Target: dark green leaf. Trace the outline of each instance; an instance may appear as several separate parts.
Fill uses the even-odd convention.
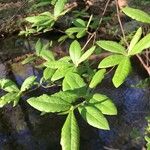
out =
[[[78,124],[74,115],[74,112],[72,111],[70,111],[61,132],[61,140],[62,150],[79,150],[79,146],[80,136]]]

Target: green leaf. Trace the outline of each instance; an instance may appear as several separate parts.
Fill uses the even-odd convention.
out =
[[[91,81],[89,87],[91,88],[95,88],[100,82],[101,84],[102,79],[103,80],[106,70],[107,69],[103,69],[98,71],[97,71],[93,77]]]
[[[73,66],[72,65],[72,64],[66,61],[60,60],[58,61],[48,61],[45,63],[43,64],[47,67],[53,69],[65,68]]]
[[[128,54],[130,55],[134,55],[140,53],[145,49],[146,49],[150,47],[150,33],[148,34],[138,42]]]
[[[73,90],[68,90],[70,91],[61,91],[50,96],[58,97],[64,100],[65,101],[66,101],[71,104],[75,102],[80,96],[77,92]]]
[[[100,63],[98,67],[99,68],[107,68],[112,67],[119,64],[125,56],[124,55],[120,55],[114,54],[115,55],[111,55],[103,59]]]
[[[18,100],[20,97],[18,97],[18,93],[7,93],[7,94],[1,97],[0,100],[0,107],[2,107],[11,102],[14,101]]]
[[[66,1],[67,0],[58,0],[55,5],[54,10],[54,16],[57,17],[59,16],[64,9]]]
[[[72,42],[69,49],[69,53],[72,60],[75,65],[77,66],[80,58],[81,56],[81,47],[79,42],[75,40],[75,41]]]
[[[65,101],[59,97],[53,96],[49,96],[45,94],[44,94],[40,96],[35,98],[36,97],[33,97],[27,100],[27,101],[31,106],[40,111],[49,113],[50,112],[60,112],[69,110],[71,108],[71,104],[66,101]]]
[[[21,62],[23,65],[30,63],[36,60],[38,58],[35,56],[29,56]]]
[[[140,9],[135,9],[130,7],[126,7],[121,10],[125,13],[125,14],[133,19],[134,19],[138,21],[146,23],[150,23],[150,15],[149,15],[143,11],[139,10]]]
[[[96,42],[98,45],[99,46],[104,49],[104,50],[109,51],[113,53],[117,53],[121,54],[126,55],[126,49],[121,45],[116,42],[112,41],[109,41],[101,40]]]
[[[91,105],[87,105],[89,106],[82,106],[78,107],[79,112],[85,121],[92,126],[100,129],[109,130],[109,126],[108,122],[105,117],[100,110],[99,110],[95,107]]]
[[[20,91],[23,92],[29,89],[34,85],[36,78],[35,76],[31,76],[27,78],[23,83],[21,87]]]
[[[77,18],[77,19],[73,21],[73,24],[77,27],[86,27],[86,22],[83,20],[79,18]]]
[[[89,100],[89,103],[92,104],[104,114],[109,115],[116,115],[117,113],[117,109],[111,99],[110,99],[105,95],[99,94],[97,93],[93,95],[92,99]]]
[[[85,86],[86,86],[86,85],[84,81],[81,77],[81,76],[76,73],[68,72],[70,73],[67,73],[63,81],[63,91],[72,90],[81,88]]]
[[[118,88],[125,80],[129,74],[131,70],[131,65],[130,58],[128,57],[124,57],[124,58],[119,64],[116,70],[112,80],[115,87]]]
[[[68,68],[58,68],[53,75],[51,79],[51,81],[55,81],[60,79],[64,77],[65,77],[65,76],[68,72],[72,72],[76,69],[73,67],[68,67],[70,68],[66,67]]]
[[[94,46],[93,46],[89,49],[80,57],[79,62],[80,63],[84,61],[90,57],[94,51],[96,47]]]
[[[74,115],[74,112],[73,111],[69,111],[71,112],[69,113],[67,118],[63,126],[61,133],[61,140],[62,150],[79,150],[79,146],[80,136],[78,124]]]
[[[129,49],[128,54],[130,52],[137,43],[141,37],[142,33],[142,28],[140,27],[136,32],[131,41],[129,47]]]
[[[18,92],[19,90],[16,84],[12,81],[8,79],[0,79],[0,88],[7,92],[11,92],[9,93],[14,92]]]
[[[42,49],[43,45],[40,39],[39,39],[36,44],[35,47],[36,52],[37,56],[39,56]]]
[[[82,31],[78,32],[76,36],[78,39],[81,38],[86,35],[86,31],[88,30],[84,29]]]
[[[45,80],[47,80],[51,79],[51,78],[55,72],[55,70],[50,68],[46,68],[43,73],[43,76]]]
[[[84,29],[84,32],[86,28],[80,27],[72,27],[70,28],[65,31],[67,35],[74,34],[75,33],[82,32]]]
[[[54,61],[54,56],[52,52],[48,50],[42,50],[40,54],[40,56],[44,59],[48,61]]]

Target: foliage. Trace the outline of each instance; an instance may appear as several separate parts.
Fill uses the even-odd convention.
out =
[[[132,67],[131,61],[131,57],[142,52],[146,48],[150,47],[150,34],[147,34],[145,37],[141,38],[142,32],[141,26],[136,32],[131,41],[129,46],[123,46],[119,43],[113,41],[103,40],[99,40],[90,47],[86,49],[86,45],[82,47],[80,43],[77,39],[81,38],[87,34],[93,15],[89,17],[88,22],[80,18],[80,14],[77,13],[78,17],[76,17],[73,23],[75,27],[70,27],[65,31],[66,35],[60,37],[59,41],[64,41],[67,37],[74,39],[71,43],[68,51],[68,55],[60,58],[56,57],[52,51],[48,49],[53,47],[51,42],[44,45],[41,40],[38,40],[35,46],[35,54],[21,62],[24,64],[28,63],[40,58],[43,62],[41,66],[43,70],[43,76],[38,84],[36,81],[36,77],[34,76],[29,77],[25,80],[20,88],[12,81],[8,79],[0,79],[0,88],[6,92],[0,99],[0,107],[2,107],[9,103],[13,102],[13,106],[16,106],[20,99],[28,90],[33,88],[33,86],[38,87],[45,85],[45,87],[58,86],[62,88],[52,95],[44,94],[37,97],[32,97],[27,100],[27,103],[42,113],[55,113],[59,115],[68,115],[62,128],[61,135],[61,144],[63,150],[79,150],[80,134],[78,123],[76,117],[76,111],[90,125],[96,128],[106,130],[110,130],[109,124],[105,115],[117,115],[117,109],[111,99],[105,95],[95,92],[95,88],[102,82],[109,68],[116,67],[116,70],[112,79],[113,84],[117,88],[122,85],[125,80],[131,71]],[[32,17],[27,17],[25,20],[32,24],[32,28],[20,33],[27,35],[31,33],[42,31],[44,32],[50,30],[61,16],[65,15],[69,10],[65,8],[66,0],[47,0],[41,1],[40,5],[53,4],[54,9],[52,13],[48,11]],[[102,60],[99,64],[97,69],[92,69],[89,59],[96,50],[97,46],[110,53],[110,55]],[[139,10],[128,7],[126,7],[121,10],[129,16],[136,20],[148,23],[150,19],[149,15]],[[149,147],[150,140],[146,137]]]

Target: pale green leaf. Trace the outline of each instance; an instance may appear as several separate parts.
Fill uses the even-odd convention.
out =
[[[112,80],[115,87],[118,88],[125,80],[129,74],[131,70],[131,65],[130,58],[128,57],[124,57],[124,58],[119,64],[116,70]]]
[[[0,88],[7,92],[11,92],[9,93],[14,92],[18,92],[19,90],[16,84],[12,81],[8,79],[0,79]]]
[[[99,46],[104,49],[104,50],[109,51],[113,53],[117,53],[121,54],[126,55],[126,50],[123,46],[116,42],[112,41],[109,41],[101,40],[96,42],[98,46]]]
[[[81,88],[87,85],[85,83],[81,76],[76,73],[68,72],[70,73],[67,73],[63,81],[63,91],[72,90]]]
[[[59,16],[64,9],[66,1],[67,0],[58,0],[55,5],[54,10],[54,16],[57,17]]]
[[[66,61],[60,60],[58,61],[48,61],[45,63],[43,64],[47,67],[52,69],[65,68],[73,66],[72,65],[72,64]]]
[[[29,56],[21,62],[23,65],[30,63],[36,60],[38,58],[35,56]]]
[[[76,36],[78,39],[81,38],[86,35],[86,29],[81,30],[83,31],[78,32]]]
[[[137,43],[141,37],[142,33],[142,28],[140,27],[136,32],[131,41],[129,46],[129,50],[128,53],[132,50],[135,45],[136,43],[137,45]]]
[[[51,78],[55,72],[55,70],[50,68],[46,68],[43,73],[43,76],[45,80],[47,80],[51,79]]]
[[[48,61],[54,61],[54,56],[52,52],[48,50],[43,50],[41,51],[39,56],[40,56],[44,59]]]
[[[92,47],[85,52],[81,57],[79,60],[79,64],[80,63],[84,61],[90,57],[94,51],[96,47],[94,46]]]
[[[79,150],[79,146],[80,136],[78,124],[73,111],[69,111],[71,112],[69,113],[67,118],[63,126],[61,133],[61,140],[62,150]]]
[[[93,77],[89,85],[90,88],[95,88],[100,82],[101,84],[102,79],[103,80],[106,70],[107,69],[102,69],[98,71],[97,71]]]
[[[39,39],[36,44],[35,47],[36,52],[37,56],[39,56],[42,49],[43,45],[40,39]]]
[[[148,34],[137,43],[128,54],[130,55],[134,55],[140,53],[145,49],[146,49],[150,47],[150,33]]]
[[[20,91],[23,92],[29,89],[34,85],[36,78],[35,76],[31,76],[27,78],[23,83],[21,87]]]
[[[86,22],[83,20],[79,18],[77,18],[74,22],[73,20],[73,24],[77,27],[86,27]]]
[[[77,66],[80,58],[81,56],[81,47],[79,42],[75,40],[75,41],[72,42],[69,49],[69,53],[72,60],[75,65]]]
[[[125,13],[125,14],[133,19],[137,20],[138,21],[146,23],[150,23],[150,15],[149,15],[143,11],[138,9],[135,9],[130,7],[126,7],[121,10]]]
[[[82,106],[78,107],[79,112],[85,121],[92,126],[100,129],[109,130],[109,125],[107,120],[100,110],[99,110],[95,107],[93,105],[90,105],[86,106]]]
[[[124,55],[120,55],[114,54],[115,55],[111,55],[103,59],[100,63],[98,67],[99,68],[107,68],[112,67],[119,64],[125,56]]]
[[[71,104],[66,101],[65,101],[59,97],[53,96],[49,96],[45,94],[44,94],[39,97],[33,97],[27,100],[27,101],[31,106],[40,111],[45,112],[60,112],[69,110],[71,108]]]
[[[2,107],[11,102],[14,101],[18,100],[20,97],[18,97],[18,93],[7,93],[7,94],[1,97],[0,100],[0,107]]]
[[[93,95],[92,99],[89,100],[89,103],[92,104],[104,114],[109,115],[116,115],[117,113],[117,109],[111,99],[110,99],[105,95],[99,94],[97,93]]]

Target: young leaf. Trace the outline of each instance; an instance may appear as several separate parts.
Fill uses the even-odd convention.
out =
[[[84,81],[81,77],[81,76],[76,73],[68,72],[70,73],[67,73],[63,81],[63,91],[72,90],[81,88],[85,86],[86,86],[86,85]]]
[[[99,68],[107,68],[112,67],[119,64],[125,56],[124,55],[120,55],[114,54],[115,55],[111,55],[103,59],[100,63],[98,67]]]
[[[124,58],[119,64],[116,70],[112,80],[115,87],[117,88],[124,82],[126,78],[129,74],[131,70],[131,65],[130,58],[128,57],[124,57]]]
[[[87,121],[89,125],[90,124],[92,126],[100,129],[109,130],[109,126],[108,122],[105,117],[102,113],[102,112],[92,105],[87,105],[89,106],[82,106],[78,107],[79,112],[85,121]]]
[[[47,67],[53,69],[65,68],[73,66],[72,65],[72,64],[66,61],[60,60],[58,61],[48,61],[45,63],[43,64]]]
[[[61,133],[61,140],[62,150],[79,150],[79,146],[80,136],[78,124],[74,115],[74,112],[73,111],[69,111],[71,112],[69,113],[67,118],[63,126]]]
[[[94,88],[103,80],[105,72],[106,72],[106,69],[102,69],[102,70],[97,71],[93,77],[91,81],[89,86],[90,88]]]
[[[58,0],[55,5],[54,10],[54,16],[57,17],[59,16],[64,9],[64,5],[65,7],[66,0]]]
[[[51,78],[55,72],[55,70],[50,68],[46,68],[43,73],[43,76],[45,80],[47,80],[51,79]]]
[[[117,110],[114,104],[111,99],[110,99],[105,95],[99,94],[97,93],[93,95],[92,99],[89,100],[89,103],[92,104],[104,114],[109,115],[115,115],[117,114]]]
[[[69,49],[69,53],[72,60],[75,65],[78,66],[78,63],[81,56],[81,47],[79,42],[75,40],[75,41],[72,42]]]
[[[31,106],[40,111],[49,113],[50,112],[60,112],[69,110],[71,108],[71,104],[66,101],[65,101],[59,97],[53,96],[49,96],[45,94],[41,95],[41,96],[36,98],[34,97],[31,98],[26,101],[31,105]]]
[[[141,37],[142,33],[142,28],[140,27],[135,34],[131,41],[129,47],[129,49],[128,54],[130,52],[137,43]]]
[[[7,92],[11,92],[9,93],[15,92],[19,92],[19,90],[16,84],[12,81],[8,79],[0,79],[0,88]]]
[[[146,23],[150,23],[150,15],[149,15],[143,11],[139,10],[140,9],[135,9],[130,7],[126,7],[121,10],[125,13],[125,14],[133,19],[134,19],[138,21]]]
[[[77,91],[72,90],[68,91],[61,91],[50,96],[58,97],[64,100],[65,101],[66,101],[71,104],[75,102],[80,96],[75,92]]]
[[[40,55],[38,56],[40,56],[44,59],[48,61],[54,61],[55,60],[54,57],[53,53],[51,51],[47,50],[41,50]]]
[[[43,45],[40,39],[39,39],[36,44],[35,47],[36,52],[37,56],[39,56],[42,49]]]
[[[90,57],[94,51],[96,47],[94,46],[92,47],[85,52],[81,57],[79,60],[79,64],[80,63],[84,61]]]
[[[101,40],[96,42],[98,46],[99,46],[104,49],[104,50],[109,51],[113,53],[117,53],[121,54],[126,55],[126,49],[121,45],[116,42],[112,41],[109,41]]]
[[[1,97],[0,100],[0,107],[2,107],[11,102],[17,100],[15,99],[19,99],[21,97],[17,97],[18,93],[7,93],[7,94]]]
[[[29,89],[34,85],[36,78],[35,76],[31,76],[27,78],[23,83],[21,87],[20,91],[23,92]]]
[[[150,47],[150,33],[148,34],[137,43],[128,54],[130,55],[134,55],[140,53],[145,49],[146,49]]]

